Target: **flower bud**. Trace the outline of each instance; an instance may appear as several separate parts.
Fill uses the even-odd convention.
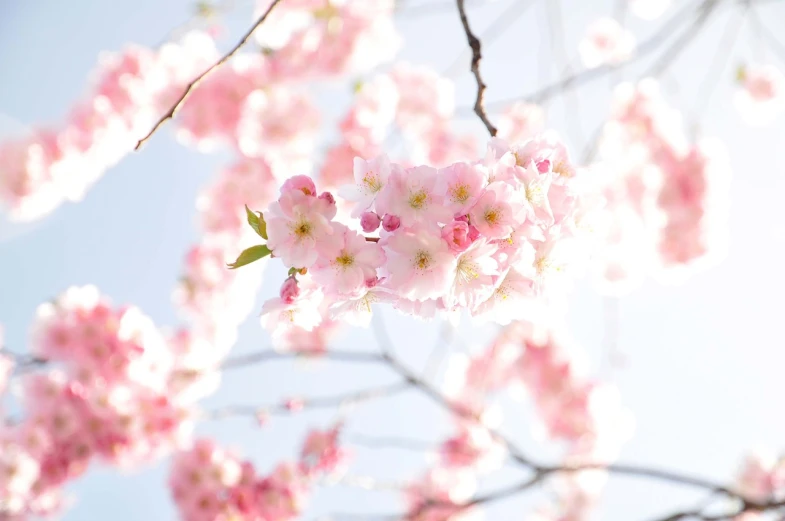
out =
[[[456,253],[465,251],[472,242],[470,235],[470,227],[466,222],[460,221],[455,221],[452,223],[444,226],[442,230],[441,236],[447,243],[451,250]]]
[[[382,220],[382,226],[384,230],[390,232],[394,231],[400,227],[401,222],[399,217],[390,214],[386,214]]]
[[[300,291],[297,280],[293,277],[288,277],[284,282],[281,287],[280,292],[280,296],[281,300],[287,304],[293,303],[299,295]]]
[[[367,211],[362,214],[360,218],[360,222],[362,229],[365,233],[370,233],[378,229],[381,222],[381,218],[374,212]]]

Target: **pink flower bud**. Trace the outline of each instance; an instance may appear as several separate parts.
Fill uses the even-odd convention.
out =
[[[333,195],[329,192],[322,192],[324,193],[320,194],[318,198],[327,202],[328,204],[333,205],[335,204],[335,199]]]
[[[367,211],[362,214],[360,218],[361,227],[365,233],[370,233],[376,230],[379,226],[381,222],[381,218],[374,212]]]
[[[309,176],[301,175],[294,176],[286,180],[281,187],[281,193],[283,193],[292,190],[299,190],[307,195],[312,196],[316,196],[316,189],[313,181]]]
[[[470,232],[470,227],[466,222],[460,221],[454,221],[454,222],[445,226],[442,230],[441,236],[447,243],[451,250],[456,253],[464,251],[471,245],[472,241],[469,234]]]
[[[293,303],[299,295],[300,291],[296,278],[290,277],[285,280],[280,289],[280,296],[281,300],[287,304]]]
[[[372,288],[376,286],[379,282],[379,278],[377,277],[373,277],[365,280],[365,284],[366,288]]]
[[[399,217],[390,214],[386,214],[382,220],[382,226],[384,230],[390,232],[394,231],[400,227],[401,222]]]

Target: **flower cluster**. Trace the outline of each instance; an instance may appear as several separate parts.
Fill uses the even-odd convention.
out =
[[[527,307],[537,310],[550,294],[562,294],[571,272],[585,258],[584,203],[577,169],[571,164],[563,144],[547,134],[511,148],[499,139],[490,144],[486,157],[474,163],[458,162],[440,169],[424,166],[405,168],[381,156],[369,161],[355,160],[354,183],[341,189],[342,199],[351,205],[351,218],[344,223],[337,219],[337,201],[331,192],[319,193],[309,176],[293,176],[282,185],[279,198],[262,213],[268,250],[291,270],[279,296],[263,305],[263,323],[279,336],[293,327],[310,331],[326,319],[339,319],[362,325],[370,319],[372,303],[387,302],[404,312],[428,319],[438,312],[457,314],[464,309],[472,315],[504,323],[527,314]]]
[[[112,166],[133,149],[136,142],[168,108],[173,96],[218,56],[211,39],[201,33],[191,33],[180,43],[167,44],[157,51],[133,45],[121,53],[102,55],[92,90],[86,98],[73,108],[62,128],[37,130],[25,137],[0,143],[0,199],[14,220],[33,220],[46,215],[66,200],[75,201]]]
[[[279,58],[280,67],[285,67],[289,74],[306,73],[310,75],[331,76],[349,71],[364,71],[392,58],[401,46],[401,40],[395,29],[392,19],[394,0],[371,0],[355,1],[295,0],[281,3],[270,14],[265,24],[265,29],[255,33],[257,41]],[[258,0],[257,5],[257,16],[269,7],[271,0]]]
[[[728,160],[720,146],[710,139],[691,144],[684,134],[679,113],[670,108],[662,98],[656,83],[647,79],[636,86],[625,84],[618,87],[612,116],[604,129],[600,147],[601,161],[593,168],[598,184],[605,186],[604,193],[607,202],[602,229],[606,240],[596,256],[598,276],[606,291],[619,292],[626,290],[650,274],[671,280],[708,263],[724,252],[727,232],[729,181],[730,176]]]
[[[83,474],[92,460],[97,459],[113,464],[126,466],[152,459],[184,443],[190,431],[192,402],[201,396],[197,383],[206,366],[202,358],[206,351],[195,353],[189,343],[173,342],[171,346],[150,320],[135,308],[112,308],[94,287],[70,288],[54,302],[40,305],[34,326],[31,350],[33,355],[57,366],[50,371],[26,375],[22,382],[22,401],[25,413],[21,420],[0,428],[0,502],[11,516],[44,515],[57,511],[62,505],[61,489],[66,482]]]
[[[583,375],[574,353],[556,325],[543,326],[519,321],[507,326],[489,347],[474,357],[457,356],[453,358],[448,376],[448,390],[453,400],[487,422],[490,413],[489,402],[493,395],[503,390],[522,388],[533,401],[542,425],[542,432],[550,439],[567,442],[566,463],[571,464],[607,462],[616,457],[621,446],[631,434],[632,422],[630,415],[622,406],[614,386],[595,381]],[[582,519],[596,499],[603,481],[602,472],[587,472],[575,477],[560,477],[560,513],[549,509],[541,512],[545,519]],[[485,455],[493,445],[485,442]]]
[[[185,521],[213,521],[217,519],[286,521],[298,518],[315,479],[324,474],[333,472],[344,459],[346,453],[338,444],[339,427],[335,427],[324,432],[316,430],[309,433],[303,446],[301,458],[297,463],[280,463],[268,476],[259,476],[251,462],[242,460],[217,446],[213,441],[206,439],[196,440],[192,448],[175,455],[170,472],[169,485],[180,514],[180,518]]]

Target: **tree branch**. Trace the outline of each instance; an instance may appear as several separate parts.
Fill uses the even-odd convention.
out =
[[[471,30],[465,10],[465,0],[457,0],[457,5],[460,17],[468,42],[472,52],[471,71],[475,78],[478,86],[476,100],[474,106],[474,111],[481,120],[492,137],[496,137],[497,129],[490,121],[487,115],[483,104],[485,91],[487,87],[482,78],[479,67],[482,56],[481,51],[481,43]]]
[[[297,410],[310,409],[318,409],[347,406],[383,397],[391,396],[411,389],[407,382],[395,382],[397,383],[332,396],[316,397],[305,399],[298,403]],[[248,405],[230,406],[210,411],[205,414],[205,418],[212,420],[235,416],[254,416],[259,413],[278,414],[287,414],[293,411],[292,407],[284,403],[265,406],[256,406]]]
[[[146,136],[140,139],[135,146],[135,150],[139,150],[165,122],[174,117],[180,109],[193,90],[208,76],[237,53],[248,41],[253,34],[262,24],[274,8],[281,0],[273,0],[271,4],[233,48],[216,62],[188,84],[183,92],[167,113],[160,118]]]
[[[705,3],[713,0],[704,0],[697,8],[693,5],[687,5],[662,24],[659,30],[647,40],[639,45],[635,54],[630,60],[618,65],[607,65],[591,69],[585,69],[560,79],[555,82],[527,95],[510,99],[494,101],[487,104],[487,108],[497,108],[522,99],[535,103],[541,103],[555,95],[604,77],[614,71],[623,69],[647,56],[660,48],[661,44],[673,35],[689,18],[688,13],[694,11],[700,14]]]
[[[226,359],[219,368],[223,370],[241,368],[269,361],[299,359],[323,359],[346,362],[371,363],[379,363],[382,359],[381,355],[374,353],[334,350],[329,350],[322,352],[295,352],[281,352],[269,349],[259,351]]]

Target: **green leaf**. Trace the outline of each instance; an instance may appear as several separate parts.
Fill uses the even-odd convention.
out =
[[[267,241],[268,237],[266,229],[266,222],[264,219],[263,215],[260,211],[259,214],[259,224],[257,232],[258,233]]]
[[[244,250],[238,257],[234,263],[227,264],[230,269],[235,269],[246,265],[256,261],[271,254],[271,250],[265,245],[256,245]]]
[[[247,205],[245,205],[247,220],[249,224],[256,233],[261,236],[259,225],[259,217],[253,212],[249,209]]]
[[[290,277],[299,273],[300,269],[298,268],[293,267],[289,269],[288,274]]]

